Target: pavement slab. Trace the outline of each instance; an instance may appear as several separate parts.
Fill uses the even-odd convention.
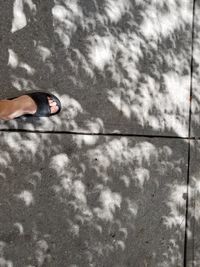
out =
[[[134,0],[86,0],[82,1],[60,0],[12,0],[0,2],[0,75],[1,99],[17,96],[34,91],[51,92],[60,98],[63,108],[59,115],[48,118],[27,118],[23,117],[9,121],[0,121],[0,267],[167,267],[200,267],[199,230],[199,141],[188,140],[192,137],[200,137],[200,105],[199,82],[200,20],[200,1],[174,0]]]
[[[191,122],[191,136],[200,137],[200,131],[199,127],[200,123],[200,91],[199,87],[200,81],[200,53],[200,21],[199,17],[200,13],[200,5],[199,1],[195,1],[194,18],[194,33],[193,54],[193,67],[192,88],[192,104],[191,109],[192,113]]]
[[[0,266],[11,266],[86,267],[90,266],[97,267],[109,266],[116,267],[162,267],[166,266],[175,267],[183,267],[184,253],[187,170],[187,161],[188,143],[184,140],[160,138],[147,138],[59,134],[50,134],[9,132],[5,133],[1,132],[0,137]]]
[[[1,77],[0,85],[2,89],[0,98],[8,98],[20,95],[27,92],[40,90],[54,92],[61,100],[63,107],[62,113],[54,119],[34,120],[19,119],[4,123],[0,122],[0,129],[30,129],[50,131],[68,131],[94,133],[105,133],[116,132],[124,134],[140,134],[180,136],[188,136],[188,123],[190,104],[190,93],[192,30],[193,1],[183,0],[169,1],[145,1],[115,0],[95,1],[91,0],[77,1],[64,0],[31,1],[13,0],[0,3],[1,24],[0,33],[2,37],[1,42],[0,63]]]
[[[189,198],[188,221],[188,229],[187,252],[187,267],[196,267],[200,266],[200,244],[199,240],[200,224],[200,213],[199,209],[200,203],[200,169],[199,165],[200,155],[200,141],[195,140],[197,141],[191,141],[191,145],[190,168],[190,182],[188,190],[189,194]]]

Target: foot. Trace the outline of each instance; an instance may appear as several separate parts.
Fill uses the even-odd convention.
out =
[[[24,108],[24,112],[28,114],[32,114],[36,113],[37,109],[37,106],[35,102],[31,97],[27,95],[24,95],[20,97],[17,99],[22,98],[19,100],[23,101],[21,103],[23,102]],[[59,108],[57,105],[57,104],[52,98],[48,96],[47,99],[48,97],[48,102],[50,107],[51,113],[52,114],[57,112]]]
[[[32,114],[36,113],[37,109],[37,106],[35,102],[30,96],[26,95],[21,95],[23,96],[20,96],[11,100],[1,100],[0,111],[0,119],[7,120],[13,119],[20,116],[27,114]],[[52,114],[56,112],[59,108],[57,105],[57,104],[51,97],[47,96],[50,109]]]
[[[37,106],[35,102],[30,96],[26,95],[23,95],[16,98],[10,100],[6,99],[4,100],[0,100],[0,120],[11,120],[18,117],[22,116],[26,114],[32,114],[36,113],[37,109]],[[47,96],[48,100],[48,103],[52,114],[56,113],[59,109],[59,108],[57,105],[57,104],[51,97]]]

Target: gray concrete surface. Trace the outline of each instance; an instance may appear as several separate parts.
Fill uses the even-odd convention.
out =
[[[54,92],[61,98],[64,108],[62,114],[55,120],[31,123],[21,120],[1,125],[1,127],[49,130],[60,130],[82,132],[117,132],[129,134],[155,134],[187,136],[188,132],[188,122],[190,86],[190,71],[192,36],[192,1],[185,0],[171,1],[115,1],[111,0],[99,1],[92,0],[82,1],[61,1],[18,0],[14,1],[4,1],[1,5],[1,11],[3,18],[2,29],[1,74],[2,97],[8,97],[21,94],[25,91],[42,90]],[[14,19],[12,14],[14,5]]]
[[[199,85],[200,79],[199,75],[200,73],[199,66],[200,60],[199,62],[200,44],[200,22],[199,18],[200,10],[200,5],[199,1],[197,1],[195,7],[195,14],[194,18],[195,24],[194,32],[193,55],[193,70],[192,89],[193,92],[192,97],[192,117],[191,132],[192,136],[199,136],[200,134],[199,126],[200,122],[200,110],[199,106],[200,102],[200,94]]]
[[[0,74],[1,98],[8,98],[39,90],[55,93],[61,100],[63,109],[59,115],[48,118],[19,118],[8,122],[0,121],[0,267],[184,267],[200,267],[199,234],[199,167],[199,142],[193,139],[200,137],[199,96],[199,18],[200,6],[199,1],[179,0],[161,0],[157,1],[137,0],[83,0],[79,1],[65,0],[11,0],[0,2]]]
[[[1,253],[0,264],[5,260],[12,262],[14,266],[153,266],[182,266],[183,262],[185,226],[185,203],[187,164],[187,144],[179,140],[138,138],[130,137],[95,137],[80,135],[75,135],[15,133],[1,133],[1,206],[0,227]]]
[[[200,145],[199,141],[194,141],[191,143],[191,147],[190,174],[189,199],[189,204],[188,229],[187,256],[188,262],[188,266],[192,266],[195,267],[200,266],[200,257],[199,236],[199,230],[200,232],[199,223],[199,206],[200,202],[199,193],[200,169],[199,166],[200,152],[200,150],[199,152]]]

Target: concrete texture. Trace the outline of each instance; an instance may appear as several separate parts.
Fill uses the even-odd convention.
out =
[[[192,1],[185,0],[171,1],[115,1],[111,0],[99,1],[89,0],[85,1],[53,0],[42,1],[36,0],[29,1],[21,0],[14,1],[3,1],[0,8],[3,17],[1,25],[2,29],[1,74],[2,98],[12,97],[23,93],[27,91],[40,90],[55,92],[61,98],[64,107],[61,115],[54,120],[27,121],[19,120],[9,123],[1,124],[1,128],[49,130],[58,130],[82,132],[117,132],[129,134],[159,134],[177,136],[187,136],[189,111],[191,46],[192,46]]]
[[[198,141],[193,141],[192,143],[191,141],[191,145],[190,174],[189,201],[188,232],[187,252],[188,266],[191,267],[195,267],[200,266],[200,254],[199,239],[200,223],[199,216],[200,194],[199,195],[200,190],[199,186],[200,180],[200,170],[199,166],[200,154],[200,142]]]
[[[200,62],[200,57],[199,59],[200,53],[200,22],[199,18],[200,10],[200,5],[199,1],[196,1],[195,6],[194,23],[195,21],[194,33],[193,54],[193,67],[192,88],[192,117],[191,132],[192,136],[200,136],[200,131],[199,127],[200,123],[200,92],[199,88],[200,76],[200,68],[199,70]]]
[[[12,262],[13,266],[133,266],[171,266],[178,267],[183,265],[185,222],[185,205],[187,162],[187,144],[179,140],[157,139],[126,137],[93,137],[85,135],[10,133],[2,133],[0,138],[1,148],[0,199],[1,205],[0,214],[0,235],[1,253],[0,264],[4,261]]]
[[[0,75],[1,99],[8,98],[39,90],[54,93],[61,99],[63,110],[59,115],[48,118],[19,118],[8,122],[0,121],[0,267],[200,267],[199,234],[199,152],[200,144],[193,137],[198,139],[200,122],[199,111],[199,49],[199,22],[200,6],[199,1],[177,0],[171,1],[123,0],[84,0],[80,1],[62,0],[12,0],[0,2]]]

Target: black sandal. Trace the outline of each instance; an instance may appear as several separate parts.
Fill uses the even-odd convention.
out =
[[[37,106],[37,110],[36,113],[32,114],[28,114],[17,117],[15,118],[23,117],[21,116],[30,117],[47,117],[52,116],[58,114],[61,110],[61,103],[59,99],[54,95],[50,93],[40,92],[32,92],[34,93],[23,94],[29,96],[33,99]],[[58,108],[59,108],[57,112],[53,113],[51,113],[51,110],[48,101],[48,96],[52,98],[57,104]],[[16,98],[18,97],[13,97],[15,98],[10,98],[7,100],[11,100]]]

